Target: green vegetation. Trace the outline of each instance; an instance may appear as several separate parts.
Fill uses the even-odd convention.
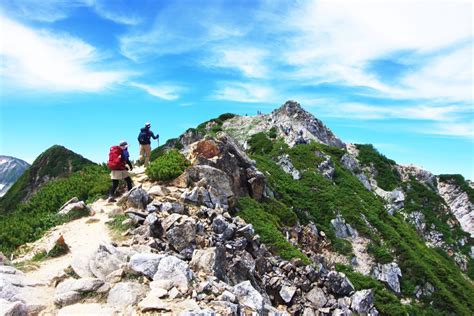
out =
[[[459,269],[450,258],[434,249],[428,248],[412,226],[399,214],[392,216],[387,213],[382,200],[371,192],[365,189],[359,180],[342,167],[340,161],[343,151],[314,143],[287,148],[275,141],[272,149],[267,148],[267,143],[263,137],[263,142],[256,142],[251,149],[258,168],[266,174],[269,184],[279,201],[292,209],[302,224],[313,220],[319,229],[325,232],[335,250],[345,254],[350,254],[349,245],[336,237],[330,220],[340,213],[346,221],[358,230],[360,234],[370,239],[372,243],[369,250],[379,263],[388,263],[395,257],[403,273],[402,284],[402,295],[412,297],[415,286],[424,284],[428,281],[437,289],[430,300],[423,301],[423,312],[428,311],[432,314],[446,314],[471,315],[474,308],[474,286],[461,274]],[[356,283],[366,281],[365,288],[371,287],[376,288],[378,299],[377,308],[385,314],[417,314],[407,306],[401,306],[395,296],[388,291],[382,283],[369,278],[361,280],[357,273],[348,275]],[[438,201],[429,192],[427,187],[411,182],[407,200],[408,208],[425,207],[433,212],[432,208]],[[380,160],[376,165],[380,176],[386,174],[383,168],[389,168],[388,174],[393,176],[384,188],[389,189],[401,185],[401,181],[393,168],[393,162],[378,154],[370,160]],[[301,171],[302,176],[300,180],[294,180],[275,163],[276,157],[284,152],[290,155],[293,165]],[[315,166],[321,157],[320,153],[331,156],[335,169],[333,181],[328,180],[317,172]],[[267,242],[275,242],[277,234],[268,234]],[[454,232],[453,240],[460,237]],[[435,213],[433,221],[438,218]],[[370,222],[370,228],[365,221]],[[277,229],[277,225],[272,226]]]
[[[94,163],[71,151],[62,146],[56,145],[50,148],[41,154],[25,172],[15,183],[10,189],[0,200],[0,213],[13,211],[23,199],[46,182],[52,179],[66,176],[80,170],[89,165],[94,165]]]
[[[441,174],[443,175],[439,175],[439,181],[442,182],[450,183],[455,184],[460,187],[461,190],[465,192],[468,196],[470,202],[474,204],[474,189],[469,186],[469,185],[462,175],[458,174]]]
[[[110,229],[115,232],[120,233],[124,232],[133,227],[133,225],[131,225],[123,224],[124,221],[129,218],[129,217],[123,214],[112,217],[114,218],[113,219],[113,220],[107,223]]]
[[[265,133],[261,132],[251,136],[248,142],[249,147],[249,152],[253,154],[268,154],[272,151],[273,147],[272,141],[271,141]]]
[[[6,253],[10,253],[17,247],[25,243],[36,240],[42,236],[48,229],[71,219],[70,217],[58,215],[57,212],[62,205],[74,196],[81,200],[90,202],[106,193],[110,184],[107,169],[102,166],[89,166],[77,172],[66,178],[57,179],[46,184],[27,202],[19,205],[12,211],[7,214],[0,215],[0,251]]]
[[[387,191],[390,191],[396,188],[401,184],[401,180],[400,176],[397,171],[394,167],[396,162],[386,157],[378,152],[372,145],[368,144],[356,144],[357,148],[359,151],[358,158],[361,164],[368,166],[373,165],[377,173],[375,179],[379,187]]]
[[[428,313],[424,313],[419,306],[402,305],[397,297],[381,283],[370,277],[357,272],[354,272],[351,267],[340,264],[337,264],[335,269],[346,274],[353,284],[356,290],[369,289],[374,289],[374,304],[378,311],[383,315],[408,315],[406,314],[415,315],[429,315]],[[435,313],[430,315],[435,315]]]
[[[281,223],[286,222],[285,215],[292,211],[287,208],[283,208],[284,210],[279,213],[273,213],[277,208],[279,202],[273,201],[269,201],[265,203],[260,203],[248,197],[239,199],[237,207],[239,211],[238,215],[248,222],[252,224],[257,234],[259,234],[263,243],[267,245],[271,251],[279,255],[283,258],[288,260],[295,257],[302,259],[304,263],[308,264],[309,260],[299,249],[288,242],[280,231]],[[295,215],[293,212],[293,218]]]
[[[152,180],[157,181],[168,181],[173,179],[177,177],[183,173],[186,168],[190,165],[186,158],[177,150],[171,150],[160,156],[149,165],[146,171],[146,173]]]
[[[403,184],[403,188],[406,194],[404,211],[409,214],[415,211],[419,211],[423,213],[427,227],[432,227],[432,225],[440,232],[443,234],[445,242],[452,245],[456,245],[458,240],[464,237],[469,237],[469,234],[464,232],[459,226],[454,227],[450,227],[449,222],[456,222],[452,214],[445,210],[444,200],[430,188],[422,183],[414,179],[410,179],[410,181]]]

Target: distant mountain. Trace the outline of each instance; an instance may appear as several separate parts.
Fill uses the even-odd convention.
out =
[[[11,187],[0,200],[0,212],[7,212],[13,210],[18,203],[26,201],[44,184],[53,179],[67,176],[76,171],[80,170],[87,165],[93,165],[93,162],[74,152],[60,145],[54,145],[38,156],[29,169],[26,170]]]
[[[25,171],[30,165],[26,162],[20,159],[13,157],[0,155],[0,197],[2,197],[8,190],[17,180]]]

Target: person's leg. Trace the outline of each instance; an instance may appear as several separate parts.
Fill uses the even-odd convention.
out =
[[[139,159],[140,163],[144,164],[142,163],[144,163],[145,155],[145,148],[144,146],[146,145],[141,145],[140,143],[140,148]]]
[[[147,144],[149,145],[143,145],[144,147],[146,157],[145,158],[145,167],[147,167],[149,163],[151,152],[151,145]]]
[[[133,187],[133,183],[131,177],[127,177],[123,180],[125,180],[127,184],[127,188],[129,192]]]
[[[112,182],[112,187],[110,188],[109,195],[109,201],[112,202],[113,202],[114,198],[113,199],[116,190],[119,184],[119,180],[117,180],[113,179]]]

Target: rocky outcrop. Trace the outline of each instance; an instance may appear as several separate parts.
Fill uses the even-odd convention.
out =
[[[334,219],[330,221],[333,226],[337,237],[342,238],[346,238],[350,237],[354,238],[358,237],[358,235],[357,231],[348,224],[346,223],[344,219],[341,215],[336,215],[338,216]]]
[[[373,276],[377,279],[387,284],[388,287],[397,294],[400,294],[400,279],[402,275],[401,269],[399,268],[397,263],[394,262],[386,264],[379,264],[373,268]]]
[[[314,141],[335,147],[344,148],[344,143],[332,133],[332,131],[311,114],[303,109],[300,104],[294,101],[288,101],[278,109],[267,115],[259,115],[254,117],[238,116],[228,120],[223,125],[223,130],[227,132],[245,148],[245,142],[249,136],[261,132],[268,132],[272,127],[277,127],[277,136],[283,138],[288,145],[293,146],[298,143],[307,143],[310,141]]]
[[[83,201],[79,201],[77,197],[74,197],[63,205],[59,210],[58,213],[60,215],[76,218],[89,215],[91,214],[91,211],[89,207]]]
[[[277,163],[282,169],[282,170],[291,175],[294,180],[298,180],[302,177],[300,173],[293,165],[288,154],[284,154],[286,155],[279,156],[277,162]]]
[[[474,238],[474,207],[473,203],[469,199],[469,197],[457,184],[448,182],[444,182],[438,181],[438,189],[439,193],[443,198],[449,207],[450,212],[454,215],[459,222],[463,230],[471,235],[472,238]]]

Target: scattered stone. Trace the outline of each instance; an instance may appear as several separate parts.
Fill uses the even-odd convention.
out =
[[[264,302],[262,296],[251,284],[248,280],[235,285],[233,291],[238,299],[239,303],[245,306],[258,313],[262,312],[264,306]]]
[[[23,302],[19,301],[11,302],[6,300],[2,298],[0,298],[0,315],[5,316],[26,316],[28,315],[28,311],[27,307]]]
[[[135,187],[129,192],[126,203],[128,207],[140,209],[145,210],[147,205],[151,200],[151,199],[148,193],[143,189],[139,187]]]
[[[297,288],[294,286],[283,285],[279,293],[280,296],[286,304],[289,304],[291,301],[293,297],[296,292]]]
[[[156,254],[150,253],[137,253],[132,256],[128,265],[131,270],[144,275],[151,279],[152,279],[158,269],[158,265],[161,259],[165,257],[165,255]]]
[[[148,290],[148,287],[142,284],[133,282],[122,282],[118,283],[111,289],[107,298],[107,304],[114,307],[123,308],[129,305],[133,305],[139,302],[146,294]]]
[[[306,294],[305,295],[306,299],[310,302],[312,306],[316,309],[324,307],[328,301],[325,294],[322,289],[318,287],[314,287],[311,291]]]
[[[216,277],[221,280],[226,280],[226,264],[225,247],[210,247],[212,248],[200,249],[194,250],[194,252],[190,264],[190,268],[196,272],[201,271],[208,275],[212,275]]]
[[[344,273],[334,271],[330,271],[327,278],[326,285],[328,290],[332,293],[341,296],[345,296],[350,294],[354,291],[354,287],[350,281],[345,275]]]
[[[355,292],[351,297],[352,300],[351,305],[352,310],[359,314],[363,314],[368,313],[373,306],[374,300],[374,295],[372,290],[370,289],[365,289],[367,290],[363,290]]]
[[[71,305],[61,308],[58,312],[57,316],[86,315],[114,316],[118,313],[111,307],[103,305],[97,303],[93,303],[87,304],[82,303],[78,304]]]
[[[168,256],[161,259],[158,265],[158,269],[153,278],[154,287],[158,287],[162,288],[166,290],[170,290],[171,288],[176,287],[183,292],[187,291],[189,282],[190,282],[193,276],[192,272],[188,267],[187,263],[173,256]]]

